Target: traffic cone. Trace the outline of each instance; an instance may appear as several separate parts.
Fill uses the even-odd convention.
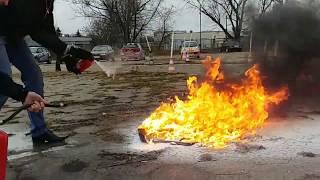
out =
[[[185,60],[187,59],[187,56],[186,51],[183,51],[182,56],[182,60],[186,61]]]
[[[170,58],[169,68],[168,69],[169,73],[174,73],[176,71],[176,67],[175,69],[173,58]]]
[[[5,132],[1,131],[0,132],[0,180],[5,180],[6,178],[6,171],[7,159],[8,143],[8,136]]]
[[[187,54],[186,57],[186,61],[187,63],[190,62],[190,57],[188,52],[185,54]]]

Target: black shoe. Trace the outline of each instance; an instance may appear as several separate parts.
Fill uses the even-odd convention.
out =
[[[38,137],[32,137],[32,140],[34,145],[51,144],[61,143],[65,143],[65,139],[69,138],[67,137],[69,136],[61,137],[60,137],[56,135],[51,131],[49,131],[44,134]]]

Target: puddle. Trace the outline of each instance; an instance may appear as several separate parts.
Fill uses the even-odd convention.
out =
[[[24,152],[29,149],[32,149],[33,147],[32,141],[30,136],[26,136],[25,134],[30,131],[30,129],[27,125],[23,123],[18,123],[20,124],[13,124],[2,126],[0,128],[8,134],[10,134],[9,138],[9,142],[8,149],[9,155],[12,154],[16,154],[19,152]]]
[[[34,147],[32,141],[31,136],[26,136],[25,134],[30,130],[28,126],[27,125],[23,123],[18,123],[20,124],[12,124],[4,126],[0,128],[8,134],[10,134],[9,138],[8,153],[8,160],[13,160],[31,156],[35,155],[39,153],[43,153],[59,151],[64,149],[71,148],[79,146],[81,146],[77,141],[70,139],[67,140],[67,144],[63,144],[55,146],[43,146],[35,148]]]

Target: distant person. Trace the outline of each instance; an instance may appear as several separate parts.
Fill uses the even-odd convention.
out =
[[[32,139],[34,144],[63,143],[66,137],[59,137],[47,128],[43,112],[45,102],[42,97],[44,97],[44,84],[41,70],[35,61],[31,52],[24,40],[25,35],[30,35],[32,39],[47,48],[53,51],[59,56],[61,56],[67,67],[68,71],[79,74],[78,70],[76,66],[80,59],[93,59],[92,54],[82,49],[67,45],[59,39],[55,31],[54,25],[53,14],[54,0],[0,0],[0,86],[0,108],[4,105],[8,96],[25,103],[32,103],[33,105],[29,110],[29,117],[31,121],[31,129]],[[13,82],[11,78],[11,64],[17,68],[21,73],[21,79],[25,86],[25,88]]]

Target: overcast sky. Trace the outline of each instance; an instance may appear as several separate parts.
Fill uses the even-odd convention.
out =
[[[77,12],[76,7],[68,0],[56,0],[55,5],[55,9],[54,13],[55,17],[55,25],[61,29],[63,33],[74,34],[79,28],[80,32],[88,23],[88,19],[79,16]],[[177,12],[174,18],[174,30],[188,30],[199,31],[199,12],[193,9],[188,8],[184,1],[185,0],[165,0],[165,5],[169,6],[174,5],[177,11]],[[202,30],[210,30],[215,29],[211,21],[203,16],[203,21]]]

